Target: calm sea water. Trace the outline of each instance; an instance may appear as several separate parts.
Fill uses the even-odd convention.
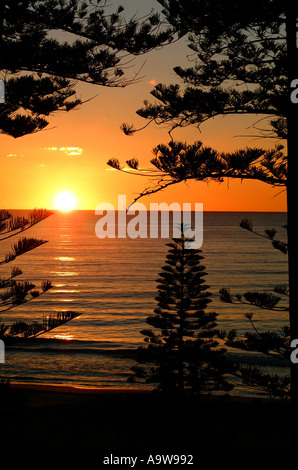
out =
[[[146,325],[145,320],[155,307],[156,280],[166,256],[168,239],[126,239],[96,238],[95,225],[99,217],[92,211],[76,211],[67,213],[57,213],[30,230],[26,235],[46,239],[48,243],[24,255],[1,270],[2,277],[15,264],[23,269],[22,278],[40,285],[41,280],[50,279],[55,287],[35,300],[2,314],[2,321],[9,323],[18,319],[42,320],[43,315],[59,310],[73,310],[83,313],[80,317],[22,346],[6,348],[5,364],[0,364],[0,374],[16,382],[48,383],[100,387],[128,387],[127,378],[130,368],[134,363],[131,353],[144,340],[140,332]],[[288,321],[287,314],[222,303],[219,298],[219,288],[228,287],[235,294],[242,294],[249,290],[267,291],[280,284],[287,284],[287,256],[273,249],[270,242],[240,228],[239,224],[242,218],[249,218],[253,222],[255,230],[262,231],[267,228],[277,228],[277,237],[285,241],[286,213],[274,213],[205,212],[202,251],[207,272],[206,281],[212,294],[213,301],[209,308],[218,313],[218,326],[225,330],[236,329],[240,332],[249,331],[251,327],[244,315],[247,311],[255,311],[256,326],[261,330],[276,330]],[[257,354],[248,354],[245,360],[262,364],[274,370],[274,364]],[[1,244],[1,254],[6,253],[14,239]],[[244,357],[241,351],[233,351],[239,360]]]

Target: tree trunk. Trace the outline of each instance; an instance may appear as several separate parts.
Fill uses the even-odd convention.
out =
[[[182,270],[180,276],[180,310],[178,314],[180,322],[178,330],[178,390],[181,397],[183,397],[184,393],[184,318],[185,314],[184,303],[184,294],[185,282],[184,277],[185,265],[184,261],[185,251],[185,240],[181,247],[180,259],[181,265]],[[184,241],[184,234],[181,229],[181,237]]]
[[[288,249],[289,271],[289,309],[290,331],[291,341],[298,338],[298,285],[297,281],[298,267],[298,253],[297,230],[296,222],[298,219],[297,187],[298,169],[298,104],[291,101],[290,97],[292,89],[291,84],[293,80],[298,78],[297,48],[296,39],[296,24],[298,8],[296,1],[288,0],[287,5],[286,30],[287,38],[287,56],[289,93],[287,115],[288,139],[287,137],[288,151],[288,170],[287,193],[288,227]],[[291,363],[291,400],[296,409],[298,401],[298,364]]]

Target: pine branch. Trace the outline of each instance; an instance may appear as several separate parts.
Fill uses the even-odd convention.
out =
[[[281,377],[276,374],[268,374],[264,373],[261,369],[257,367],[247,366],[238,366],[238,372],[234,373],[234,376],[240,378],[243,383],[254,390],[257,389],[272,398],[276,399],[276,398],[285,400],[290,397],[290,376]]]
[[[258,236],[262,237],[271,241],[274,248],[277,249],[285,254],[287,254],[288,250],[288,246],[287,243],[281,241],[274,238],[276,234],[276,229],[266,229],[264,233],[264,234],[258,232],[254,230],[253,229],[253,222],[247,219],[243,219],[240,223],[240,227],[253,233]]]
[[[6,222],[1,226],[0,224],[0,233],[4,234],[11,233],[8,236],[0,238],[0,242],[6,239],[17,235],[31,228],[53,214],[53,212],[45,209],[34,209],[29,212],[27,217],[15,217],[11,215],[11,214],[7,212]]]
[[[276,187],[286,187],[287,177],[287,166],[282,146],[277,146],[273,149],[267,150],[259,148],[247,148],[228,153],[224,152],[219,152],[209,147],[204,147],[199,140],[190,146],[186,142],[171,141],[167,145],[161,144],[153,149],[154,157],[151,161],[153,168],[140,168],[137,160],[133,159],[127,161],[128,167],[124,167],[117,159],[111,159],[106,163],[113,168],[120,171],[151,178],[152,183],[146,188],[134,199],[133,203],[145,196],[159,192],[171,185],[190,180],[209,182],[214,181],[221,182],[228,178],[244,180],[258,180]],[[285,250],[287,246],[277,240],[272,240],[277,249]]]
[[[17,338],[29,339],[33,339],[58,327],[76,318],[83,313],[72,311],[63,311],[61,312],[56,312],[46,316],[44,316],[42,322],[35,321],[31,322],[28,322],[21,320],[15,322],[10,326],[2,324],[0,326],[0,337],[10,344],[10,340]]]
[[[240,304],[245,305],[255,306],[263,309],[275,311],[288,311],[288,307],[282,307],[276,306],[281,299],[281,298],[270,293],[259,291],[249,291],[241,295],[237,294],[236,296],[231,295],[230,289],[226,288],[222,288],[219,292],[221,300],[226,303]],[[242,297],[244,297],[244,301]]]
[[[11,276],[8,278],[0,279],[0,289],[2,289],[11,285],[11,281],[16,277],[22,274],[22,273],[21,269],[17,268],[18,267],[13,267],[11,270]]]
[[[47,241],[40,239],[22,237],[18,242],[11,246],[12,250],[10,253],[9,253],[5,255],[5,259],[1,261],[0,260],[0,265],[8,263],[12,261],[19,256],[33,250],[34,249],[46,243],[47,243]]]
[[[35,284],[24,281],[17,282],[13,281],[10,288],[4,292],[0,293],[0,308],[5,307],[0,310],[1,313],[3,313],[11,310],[19,305],[29,302],[33,300],[46,292],[53,287],[51,281],[47,280],[41,283],[41,292],[32,290],[36,287]],[[29,293],[31,296],[29,299],[27,296]]]

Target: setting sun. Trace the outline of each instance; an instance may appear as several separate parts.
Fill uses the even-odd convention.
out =
[[[67,191],[63,191],[56,195],[54,202],[56,210],[57,209],[63,211],[69,211],[75,209],[77,202],[76,198],[72,193]]]

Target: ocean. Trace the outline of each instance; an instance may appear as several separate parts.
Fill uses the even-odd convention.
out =
[[[0,374],[13,382],[62,384],[80,387],[105,387],[128,388],[137,386],[127,382],[131,366],[135,363],[134,354],[136,347],[144,343],[140,331],[146,327],[146,317],[152,313],[156,305],[156,281],[167,254],[168,238],[109,238],[101,239],[96,236],[95,227],[99,217],[94,211],[74,211],[70,212],[57,212],[28,231],[25,236],[45,239],[49,242],[19,258],[12,263],[1,266],[1,277],[9,273],[12,266],[19,266],[23,272],[21,278],[35,283],[38,289],[42,280],[49,279],[53,284],[53,288],[39,297],[10,311],[2,312],[2,322],[9,323],[20,319],[41,320],[43,316],[56,311],[73,310],[82,314],[70,322],[24,344],[7,346],[5,350],[5,363],[0,364]],[[235,329],[241,334],[253,329],[244,314],[249,311],[254,313],[255,324],[259,331],[277,330],[289,321],[287,312],[276,312],[253,308],[249,306],[225,304],[220,300],[219,290],[224,287],[229,288],[233,294],[242,294],[248,291],[271,291],[277,285],[288,284],[287,256],[271,246],[271,242],[239,227],[242,218],[251,219],[255,231],[262,232],[266,229],[277,229],[277,239],[286,240],[286,213],[243,212],[203,212],[203,244],[201,248],[207,273],[206,282],[212,295],[212,301],[208,308],[218,313],[218,327],[227,331]],[[283,374],[288,372],[288,364],[265,357],[258,353],[245,353],[239,350],[230,350],[229,354],[239,361],[260,365],[269,371]],[[239,385],[234,389],[233,394],[249,395],[259,393]],[[1,260],[14,241],[16,237],[1,243]]]

